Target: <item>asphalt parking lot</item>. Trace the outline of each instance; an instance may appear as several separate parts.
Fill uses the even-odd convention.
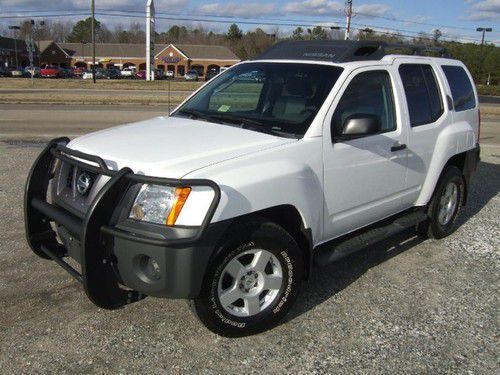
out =
[[[221,338],[206,330],[191,313],[185,301],[148,298],[118,311],[108,311],[97,308],[87,299],[80,285],[59,267],[32,254],[25,243],[22,204],[24,183],[30,166],[42,147],[40,141],[52,135],[76,135],[121,122],[160,115],[163,109],[139,108],[126,112],[113,107],[95,108],[0,106],[0,349],[0,374],[37,373],[297,373],[452,373],[485,374],[497,373],[499,368],[500,308],[500,117],[483,118],[482,137],[482,159],[473,184],[468,206],[464,209],[457,232],[442,241],[423,240],[408,232],[353,255],[333,265],[318,270],[304,286],[297,305],[282,325],[266,333],[241,339]],[[75,118],[77,125],[64,124],[65,118]]]

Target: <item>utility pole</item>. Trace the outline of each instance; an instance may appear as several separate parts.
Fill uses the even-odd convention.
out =
[[[18,57],[17,42],[18,32],[14,32],[14,40],[15,56],[16,68],[18,68]],[[20,26],[10,26],[7,28],[11,30],[15,30],[19,31],[20,30]]]
[[[346,17],[346,25],[345,40],[349,40],[350,38],[350,29],[352,14],[352,0],[346,0],[345,5],[346,5],[345,9]]]
[[[146,80],[150,81],[155,79],[154,72],[154,64],[155,30],[155,8],[153,0],[148,0],[146,6]]]
[[[479,27],[475,30],[478,32],[482,32],[481,45],[481,53],[479,71],[479,82],[481,82],[481,77],[483,68],[484,58],[483,48],[485,39],[485,33],[487,32],[491,32],[493,28],[489,28]]]
[[[96,83],[95,64],[95,13],[95,4],[94,0],[91,0],[91,11],[92,15],[91,24],[91,29],[92,49],[92,71],[93,81],[94,85]]]
[[[481,46],[482,45],[484,45],[485,35],[486,32],[492,32],[492,28],[486,28],[480,27],[475,30],[478,32],[482,32]]]

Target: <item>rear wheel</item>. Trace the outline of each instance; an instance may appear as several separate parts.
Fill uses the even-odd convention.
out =
[[[445,170],[440,180],[429,205],[428,212],[429,220],[421,225],[419,229],[420,233],[426,235],[431,238],[439,239],[447,236],[456,230],[456,221],[461,210],[465,193],[465,186],[462,172],[456,167],[452,166]]]
[[[205,280],[202,297],[192,302],[193,310],[202,322],[212,331],[223,336],[244,336],[257,333],[275,326],[286,314],[297,297],[303,274],[303,264],[300,250],[294,239],[281,227],[271,222],[257,222],[239,228],[228,236],[224,242],[217,257],[210,267]]]

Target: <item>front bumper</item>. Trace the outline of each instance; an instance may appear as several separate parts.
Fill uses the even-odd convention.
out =
[[[52,259],[83,284],[86,294],[97,305],[104,308],[113,309],[143,298],[147,295],[177,298],[194,298],[199,295],[205,272],[216,243],[226,227],[225,223],[209,224],[220,198],[220,188],[211,180],[176,180],[136,175],[128,167],[117,171],[109,170],[103,160],[96,156],[82,153],[65,147],[70,139],[60,138],[51,141],[37,159],[28,176],[25,193],[25,223],[27,240],[32,250],[42,258]],[[200,227],[169,227],[128,220],[128,212],[138,187],[145,183],[150,183],[177,186],[207,186],[213,189],[215,194],[206,217]],[[98,174],[108,175],[110,179],[98,193],[82,219],[58,205],[50,204],[48,197],[48,191],[51,181],[55,176],[55,160]],[[78,271],[65,260],[69,255],[80,264],[81,271]]]

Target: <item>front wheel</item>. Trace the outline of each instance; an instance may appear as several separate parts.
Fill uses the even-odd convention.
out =
[[[224,242],[217,257],[210,267],[205,280],[202,297],[192,302],[193,310],[201,321],[212,331],[223,336],[236,337],[258,333],[277,325],[290,309],[298,294],[303,275],[303,264],[301,252],[296,242],[282,227],[270,222],[258,222],[231,232]]]
[[[456,228],[456,221],[461,210],[465,194],[465,186],[462,172],[456,167],[452,166],[445,170],[439,181],[436,189],[429,205],[428,212],[429,219],[420,225],[419,232],[431,238],[439,239],[447,236],[454,232]]]

